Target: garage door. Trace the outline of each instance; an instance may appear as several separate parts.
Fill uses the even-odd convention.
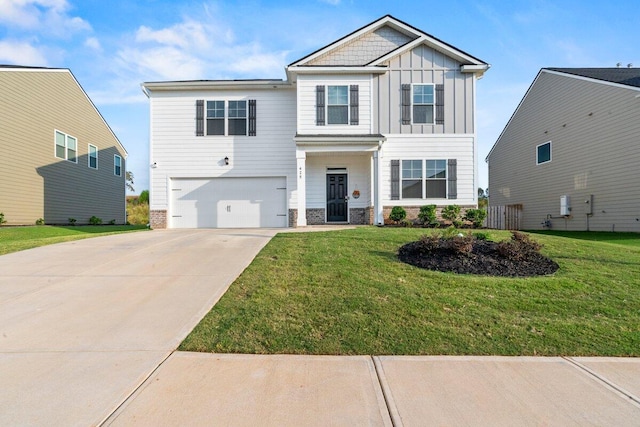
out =
[[[286,198],[286,177],[253,177],[249,178],[178,179],[172,179],[170,216],[171,228],[228,228],[287,227]]]

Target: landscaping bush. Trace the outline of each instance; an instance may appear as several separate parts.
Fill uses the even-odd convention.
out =
[[[69,225],[71,226],[75,226],[77,221],[75,218],[68,218]]]
[[[460,214],[461,208],[457,205],[448,205],[442,209],[441,216],[446,220],[450,221],[456,228],[461,227],[462,223],[460,219]]]
[[[503,257],[511,260],[520,261],[527,258],[531,255],[540,251],[542,245],[534,241],[527,235],[517,231],[513,231],[512,234],[511,240],[507,240],[497,243],[496,248],[497,252]]]
[[[475,228],[481,228],[487,215],[486,211],[482,209],[469,209],[465,212],[464,219],[471,222]]]
[[[148,204],[149,202],[149,190],[145,190],[141,192],[137,200],[137,203],[140,204]]]
[[[102,219],[95,216],[92,216],[89,220],[89,224],[92,225],[101,225],[102,223]]]
[[[393,207],[389,216],[389,219],[393,221],[397,224],[398,223],[406,218],[406,212],[404,208],[400,206],[396,206],[394,207]]]
[[[0,212],[0,225],[1,225],[6,222],[4,213]]]
[[[37,225],[40,226],[45,224],[45,222],[43,218],[40,218],[35,221],[36,226]]]
[[[421,206],[419,211],[418,218],[424,225],[431,227],[436,227],[440,225],[437,219],[436,209],[436,205],[429,205]]]

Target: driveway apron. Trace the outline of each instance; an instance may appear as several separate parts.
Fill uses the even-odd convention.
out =
[[[129,233],[59,244],[0,256],[0,416],[0,425],[98,425],[116,408],[161,364],[224,293],[228,287],[277,231],[261,229],[257,230],[173,230]]]

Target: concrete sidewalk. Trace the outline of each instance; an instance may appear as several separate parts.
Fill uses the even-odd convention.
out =
[[[545,426],[640,426],[640,359],[589,358],[479,357],[443,357],[355,356],[227,355],[175,352],[105,424],[113,426],[167,426],[190,425],[259,426],[510,426],[524,425]]]

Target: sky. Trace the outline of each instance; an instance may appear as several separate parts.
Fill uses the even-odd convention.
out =
[[[630,64],[640,68],[640,17],[637,0],[601,1],[536,0],[484,1],[462,0],[435,1],[375,0],[280,0],[210,1],[146,0],[0,0],[0,64],[69,68],[97,107],[128,152],[127,170],[133,172],[135,194],[149,187],[149,104],[140,87],[141,82],[201,79],[286,79],[284,66],[388,14],[492,65],[477,85],[477,133],[479,152],[479,186],[486,189],[488,182],[485,158],[540,69],[544,67],[612,67]]]

